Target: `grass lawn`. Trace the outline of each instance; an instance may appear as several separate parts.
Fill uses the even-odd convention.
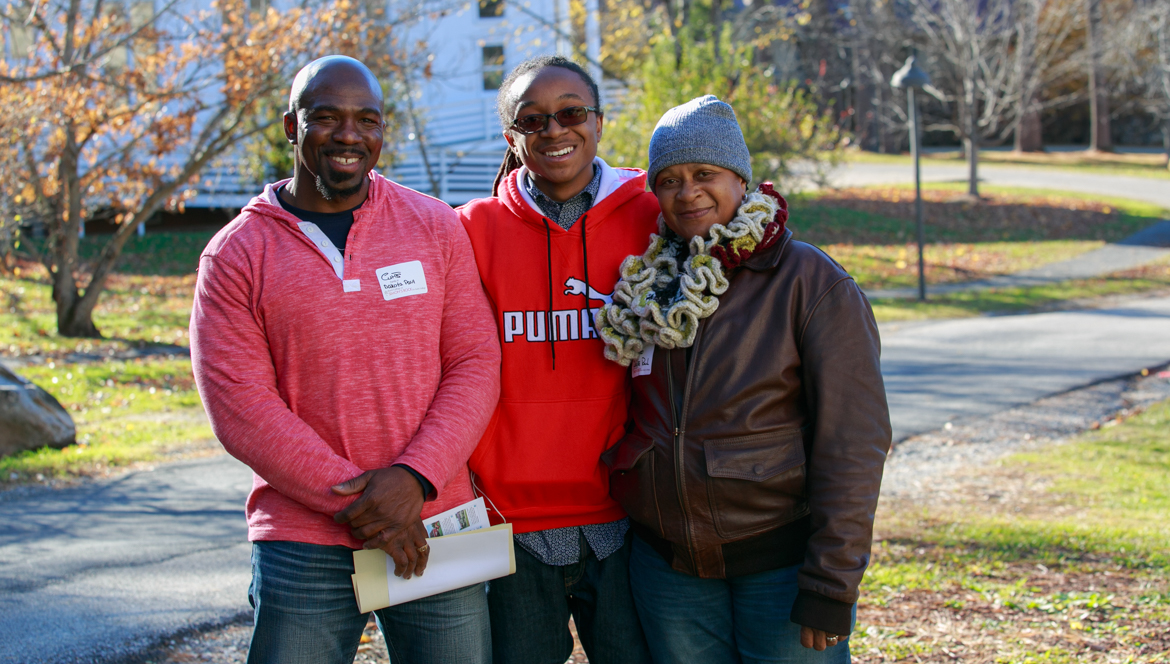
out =
[[[948,494],[925,505],[906,501],[881,504],[873,560],[864,582],[852,647],[855,661],[866,664],[881,662],[1170,662],[1170,481],[1170,402],[1164,402],[1124,421],[1115,420],[1066,444],[1008,458],[995,467],[965,472]]]
[[[1102,153],[1094,154],[1082,151],[1031,153],[1019,153],[995,150],[980,150],[980,165],[1008,165],[1016,167],[1050,170],[1067,170],[1079,172],[1143,177],[1170,180],[1165,153]],[[852,150],[847,153],[846,161],[861,163],[911,164],[910,154],[881,154]],[[953,151],[924,153],[922,159],[924,164],[965,164],[966,160],[958,150]]]
[[[62,338],[56,335],[54,309],[44,267],[22,261],[17,275],[0,276],[0,355],[19,361],[31,354],[42,362],[21,368],[18,372],[52,393],[72,415],[77,426],[77,445],[61,450],[42,449],[0,459],[0,487],[109,473],[112,468],[217,449],[192,380],[189,359],[184,355],[195,278],[193,274],[198,255],[211,233],[173,233],[131,238],[119,274],[114,275],[95,312],[95,323],[107,338],[98,340]],[[97,254],[103,237],[83,239],[82,256]],[[124,360],[115,358],[135,350],[155,350],[157,355]]]
[[[1148,203],[1061,192],[987,186],[984,202],[967,201],[964,187],[954,184],[932,184],[924,189],[925,253],[927,281],[933,284],[972,281],[1068,259],[1126,237],[1170,215],[1169,211]],[[826,191],[793,197],[790,224],[797,238],[817,245],[843,265],[865,289],[907,288],[917,285],[917,249],[914,240],[913,188],[894,186],[877,187]],[[1165,265],[1154,266],[1098,279],[1041,287],[956,294],[921,304],[913,301],[874,300],[875,312],[882,321],[979,315],[987,312],[1010,313],[1052,308],[1063,302],[1100,296],[1150,292],[1170,287]]]
[[[1066,309],[1091,305],[1095,299],[1111,296],[1170,293],[1170,260],[1164,259],[1139,268],[1095,279],[1070,281],[1036,287],[995,289],[929,296],[926,302],[919,302],[913,299],[886,298],[872,298],[871,302],[877,321],[882,322],[969,317],[987,314],[1015,314]]]
[[[112,276],[95,312],[95,323],[105,338],[97,340],[63,338],[56,335],[55,311],[45,269],[39,264],[23,261],[17,266],[15,275],[0,275],[0,354],[11,357],[34,354],[60,359],[71,353],[103,354],[159,344],[187,345],[187,334],[198,255],[211,237],[212,233],[167,233],[133,237],[127,244],[116,274]],[[105,238],[91,236],[81,240],[82,257],[96,256]]]

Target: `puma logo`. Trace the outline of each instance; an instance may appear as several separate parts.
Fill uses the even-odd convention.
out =
[[[600,300],[608,304],[612,304],[612,293],[608,294],[603,294],[597,291],[583,281],[575,278],[568,278],[565,283],[566,288],[563,293],[566,295],[584,295],[588,290],[588,298],[591,300]]]

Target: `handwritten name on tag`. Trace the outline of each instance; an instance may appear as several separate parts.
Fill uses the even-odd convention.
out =
[[[648,375],[652,372],[652,364],[655,345],[648,345],[631,364],[633,378]]]
[[[376,270],[377,280],[385,300],[392,300],[407,296],[423,294],[427,292],[427,285],[421,261],[408,262],[381,268]]]

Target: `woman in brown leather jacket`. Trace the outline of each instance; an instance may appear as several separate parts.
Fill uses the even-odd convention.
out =
[[[649,181],[661,205],[660,229],[643,255],[626,258],[611,302],[598,313],[596,322],[609,359],[632,367],[633,396],[630,432],[606,454],[611,492],[634,520],[631,582],[639,614],[656,663],[849,662],[848,635],[852,630],[859,585],[870,556],[873,518],[891,433],[879,361],[879,334],[868,302],[849,274],[817,248],[792,239],[785,200],[766,183],[749,193],[750,157],[732,108],[709,94],[673,109],[662,117],[651,139]]]

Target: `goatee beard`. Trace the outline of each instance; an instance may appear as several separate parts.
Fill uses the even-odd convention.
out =
[[[359,192],[363,183],[360,179],[357,184],[347,188],[339,189],[331,186],[319,175],[315,175],[315,184],[318,191],[326,201],[332,201],[339,198],[343,199],[348,198]]]

